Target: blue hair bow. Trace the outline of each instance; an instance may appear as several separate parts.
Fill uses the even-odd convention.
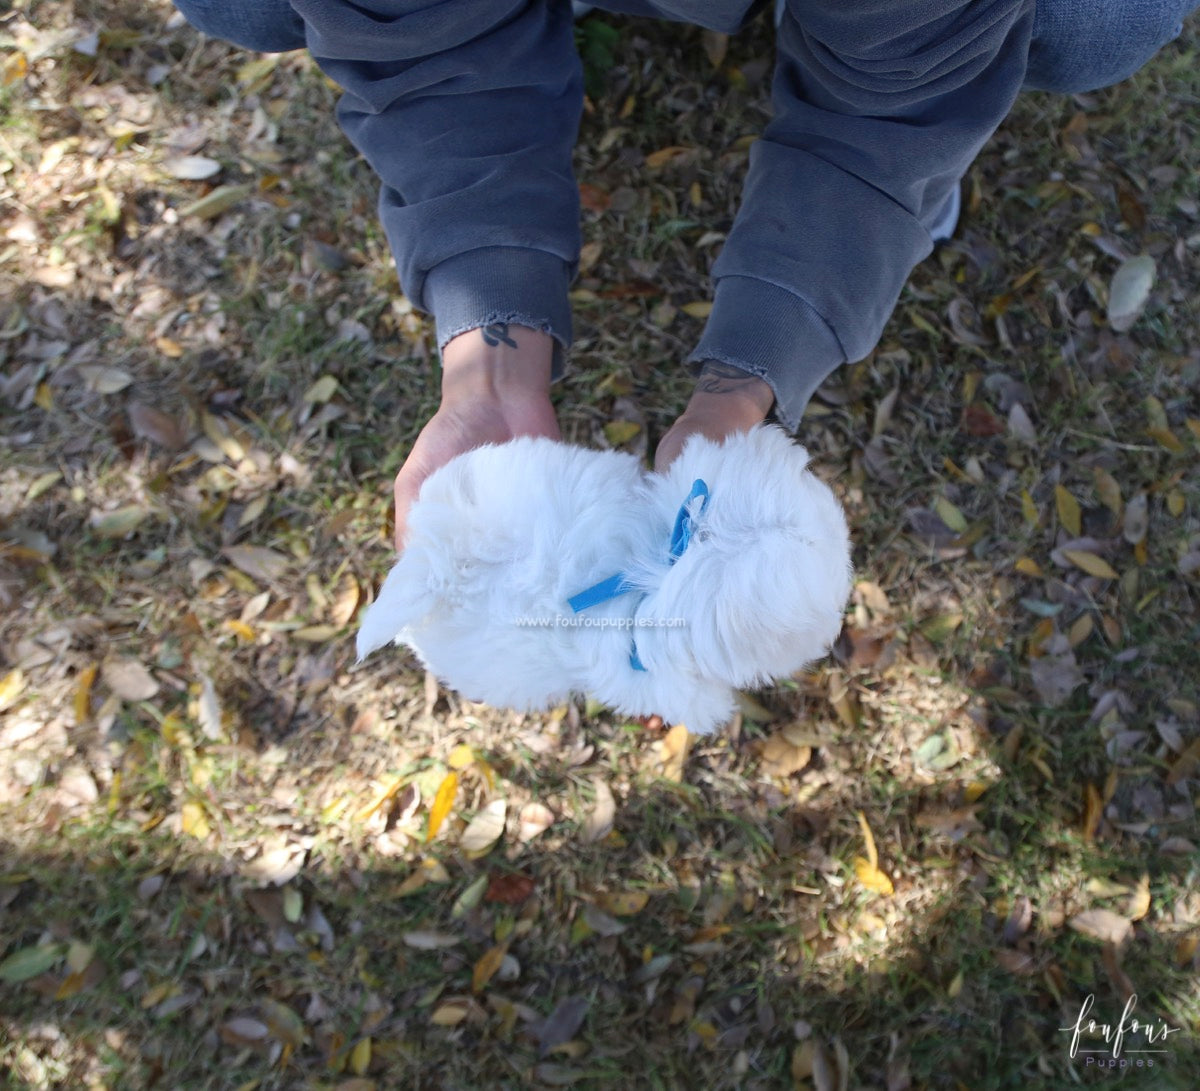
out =
[[[701,479],[696,479],[687,497],[679,509],[673,526],[669,549],[670,563],[674,564],[689,546],[698,519],[707,505],[710,494],[706,483]],[[599,582],[569,598],[567,603],[575,614],[635,589],[624,573],[618,573]],[[630,664],[633,669],[640,671],[646,670],[637,653],[635,637],[631,647]]]

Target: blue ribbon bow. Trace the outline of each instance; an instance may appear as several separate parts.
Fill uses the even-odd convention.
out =
[[[673,526],[669,548],[670,564],[674,564],[689,546],[698,519],[707,505],[710,496],[708,487],[702,479],[696,479],[687,497],[679,509]],[[575,614],[584,610],[636,589],[623,573],[618,573],[599,582],[569,598],[567,603]],[[646,670],[637,653],[635,637],[631,647],[630,664],[633,669],[640,671]]]

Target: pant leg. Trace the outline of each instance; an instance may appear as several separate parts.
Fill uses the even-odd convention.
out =
[[[1133,75],[1162,48],[1181,33],[1183,19],[1197,7],[1197,0],[1037,0],[1025,88],[1066,93],[1081,93],[1109,86]]]
[[[240,3],[235,0],[176,0],[176,6],[190,24],[207,35],[229,41],[242,48],[258,52],[275,53],[304,48],[306,44],[304,22],[287,0],[252,0]]]

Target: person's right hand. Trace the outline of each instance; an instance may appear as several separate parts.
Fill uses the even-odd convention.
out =
[[[498,324],[460,334],[447,343],[442,353],[442,399],[439,409],[422,430],[394,482],[396,551],[402,551],[406,540],[408,512],[426,478],[457,455],[489,443],[503,443],[522,435],[561,438],[549,394],[551,367],[554,344],[550,335],[524,327]]]

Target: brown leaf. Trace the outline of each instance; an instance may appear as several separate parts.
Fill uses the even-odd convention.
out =
[[[102,669],[102,676],[105,683],[114,694],[123,700],[134,702],[150,700],[159,692],[159,683],[144,665],[131,658],[106,661]]]
[[[534,879],[524,874],[493,874],[489,880],[485,897],[485,902],[512,905],[518,905],[525,901],[534,891]]]
[[[986,437],[1003,435],[1007,429],[1007,424],[992,413],[986,406],[979,404],[971,404],[964,409],[962,419],[962,428],[968,435],[976,437]]]
[[[594,185],[586,183],[580,183],[579,188],[581,206],[586,210],[601,213],[607,211],[610,207],[612,202],[611,195],[606,191]]]
[[[1074,655],[1064,637],[1059,637],[1061,644],[1053,640],[1047,643],[1047,653],[1031,662],[1030,669],[1033,685],[1045,707],[1054,708],[1064,703],[1085,680]]]
[[[249,545],[227,546],[223,551],[234,566],[252,578],[261,582],[270,583],[279,580],[286,572],[290,562],[286,556],[274,550],[264,547]]]
[[[1110,910],[1098,908],[1081,912],[1068,920],[1069,926],[1082,934],[1101,941],[1119,945],[1125,942],[1132,934],[1131,922],[1125,917]]]
[[[1012,907],[1005,921],[1002,932],[1002,940],[1007,945],[1015,944],[1019,938],[1027,932],[1032,922],[1032,903],[1026,895],[1020,895],[1015,898]]]
[[[341,628],[349,624],[353,617],[360,601],[360,590],[358,582],[352,574],[347,572],[340,580],[333,604],[330,611],[330,617],[333,624]]]
[[[1036,972],[1037,968],[1033,956],[1027,952],[1020,950],[1006,947],[995,951],[995,957],[1000,966],[1008,972],[1017,975],[1025,976]]]
[[[134,435],[152,442],[172,452],[181,449],[187,441],[187,430],[185,424],[180,420],[143,403],[134,401],[130,403],[128,410],[130,427]]]
[[[1200,763],[1200,736],[1196,736],[1188,745],[1173,763],[1166,777],[1166,785],[1172,786],[1193,775]]]

